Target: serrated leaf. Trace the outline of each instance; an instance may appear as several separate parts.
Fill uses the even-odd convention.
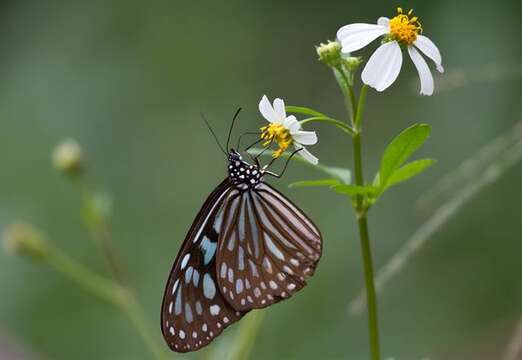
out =
[[[317,116],[324,117],[327,116],[313,109],[305,107],[293,106],[285,106],[286,111],[290,113],[305,114],[303,115]]]
[[[321,187],[325,186],[329,187],[341,184],[341,182],[337,179],[322,179],[320,180],[309,180],[294,182],[290,184],[289,183],[289,188],[311,187]]]
[[[332,186],[331,188],[333,191],[347,195],[351,197],[354,197],[358,195],[373,195],[377,190],[378,189],[373,186],[369,185],[365,186],[360,186],[348,184],[344,184],[340,185]]]
[[[385,187],[389,177],[423,144],[430,134],[431,128],[428,124],[416,124],[401,132],[398,136],[394,138],[390,144],[386,148],[381,161],[380,174],[380,183],[381,187]]]
[[[388,188],[395,185],[405,181],[419,174],[435,163],[435,159],[421,159],[414,161],[410,162],[396,170],[389,178],[385,186]]]

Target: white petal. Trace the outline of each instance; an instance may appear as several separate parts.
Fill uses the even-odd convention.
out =
[[[427,37],[422,35],[418,35],[416,40],[414,43],[415,46],[431,59],[433,60],[436,65],[437,69],[440,73],[444,73],[444,69],[442,65],[442,60],[440,52],[436,45]]]
[[[390,19],[386,17],[381,17],[377,20],[377,24],[383,26],[387,28],[389,28],[389,25]]]
[[[266,95],[264,95],[261,100],[259,104],[259,110],[265,119],[272,123],[279,123],[278,118],[276,115],[272,106]]]
[[[286,118],[286,114],[285,105],[283,100],[279,98],[277,98],[274,100],[273,107],[274,111],[279,121],[277,122],[282,123],[283,123]]]
[[[416,48],[412,46],[408,46],[408,52],[419,74],[421,86],[420,94],[425,95],[432,95],[434,88],[434,83],[432,75],[430,70],[425,60],[416,49]]]
[[[364,83],[374,88],[378,91],[382,91],[389,87],[396,79],[399,75],[402,63],[402,53],[399,45],[395,40],[382,45],[372,54],[362,73],[362,79]]]
[[[305,148],[299,144],[295,144],[295,148],[298,149],[303,149],[298,152],[299,156],[300,155],[306,160],[315,165],[319,164],[318,163],[318,158],[313,155]]]
[[[388,32],[388,28],[380,25],[370,24],[357,23],[344,26],[339,29],[337,33],[337,38],[341,44],[343,53],[347,53],[358,50],[367,45],[378,37]]]
[[[304,131],[300,130],[298,131],[292,135],[293,139],[298,143],[305,145],[313,145],[317,143],[318,139],[315,131]]]
[[[282,124],[286,129],[288,129],[291,135],[297,131],[301,128],[300,123],[299,123],[294,115],[289,115],[291,116],[286,117]]]

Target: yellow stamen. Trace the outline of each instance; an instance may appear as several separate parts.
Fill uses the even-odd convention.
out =
[[[413,9],[409,10],[407,14],[404,14],[402,8],[398,7],[397,10],[397,15],[390,20],[390,34],[393,39],[402,43],[408,45],[412,44],[416,39],[418,34],[422,34],[422,28],[421,24],[416,16],[412,16],[413,14]]]
[[[267,146],[274,142],[278,144],[279,148],[273,153],[273,157],[276,158],[280,157],[291,144],[292,144],[293,140],[288,129],[287,129],[281,124],[277,124],[273,123],[268,125],[261,128],[261,139],[267,140],[261,145]]]

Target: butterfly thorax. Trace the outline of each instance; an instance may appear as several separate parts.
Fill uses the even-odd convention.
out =
[[[248,188],[252,188],[259,184],[263,175],[263,170],[259,169],[256,165],[252,165],[243,160],[240,154],[232,150],[229,154],[228,159],[229,161],[228,172],[230,180],[239,188],[245,190]]]

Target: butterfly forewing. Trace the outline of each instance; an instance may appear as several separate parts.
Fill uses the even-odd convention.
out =
[[[228,206],[230,220],[223,224],[219,237],[217,259],[217,272],[219,287],[224,297],[236,310],[243,311],[268,306],[292,295],[306,285],[306,279],[312,275],[321,255],[322,242],[319,230],[302,212],[285,197],[267,184],[261,182],[254,188],[249,189],[230,199]]]
[[[165,291],[162,304],[161,321],[163,336],[171,349],[180,352],[193,351],[208,344],[229,325],[242,317],[244,313],[238,311],[231,306],[222,295],[218,288],[216,268],[216,256],[219,234],[227,217],[226,209],[230,199],[237,195],[238,191],[232,188],[227,178],[216,189],[209,197],[196,218],[190,230],[174,263]]]

